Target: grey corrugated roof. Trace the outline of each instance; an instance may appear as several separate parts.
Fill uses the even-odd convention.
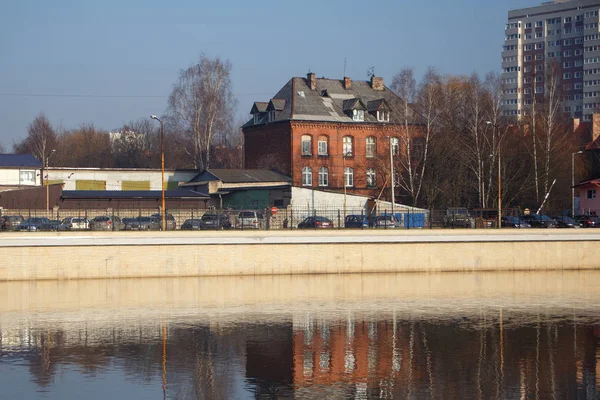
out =
[[[375,113],[380,105],[385,103],[391,111],[389,123],[400,123],[402,114],[401,108],[402,100],[386,86],[382,91],[373,90],[369,81],[352,81],[351,89],[344,89],[343,80],[317,78],[315,90],[310,89],[305,78],[296,77],[287,82],[284,86],[272,99],[283,99],[285,103],[282,110],[277,113],[274,122],[290,120],[321,121],[325,122],[362,123],[384,123],[377,121],[376,115],[366,113],[364,122],[357,122],[353,121],[351,114],[345,112],[345,101],[347,106],[352,99],[359,99],[363,105],[367,105],[369,112]],[[269,122],[266,114],[256,125],[252,119],[242,126],[248,127]],[[293,103],[294,109],[290,109]],[[292,85],[294,89],[292,94]]]
[[[31,154],[0,154],[0,167],[28,167],[41,168],[43,164],[38,160]]]
[[[281,182],[290,181],[290,178],[274,171],[263,169],[209,169],[208,172],[224,183],[241,183],[264,182]]]

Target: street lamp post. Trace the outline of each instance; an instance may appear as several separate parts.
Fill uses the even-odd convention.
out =
[[[390,164],[390,170],[391,192],[391,211],[392,221],[394,217],[395,190],[394,187],[395,184],[394,179],[393,151],[392,138],[390,135],[389,140]]]
[[[161,141],[161,200],[162,204],[161,217],[161,226],[163,231],[166,231],[166,215],[165,200],[164,177],[164,125],[162,121],[155,115],[151,115],[151,118],[156,120],[160,123],[161,127],[161,135],[160,133]]]
[[[571,217],[574,217],[575,207],[574,201],[575,197],[574,180],[574,158],[575,154],[582,154],[583,152],[584,151],[579,151],[577,152],[573,152],[572,155],[572,172],[571,191],[571,198],[572,202],[571,213]]]
[[[55,154],[56,150],[54,148],[45,158],[45,171],[46,191],[46,208],[48,212],[50,210],[49,199],[49,172],[48,168],[49,164],[49,160],[52,155]]]

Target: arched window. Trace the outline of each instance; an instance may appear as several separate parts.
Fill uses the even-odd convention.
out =
[[[353,138],[350,136],[344,136],[343,139],[343,155],[344,157],[348,157],[353,156]]]
[[[346,187],[350,187],[354,186],[353,179],[353,168],[347,167],[346,167],[344,172],[345,180],[345,185]]]
[[[369,137],[367,138],[366,139],[366,157],[375,157],[376,153],[376,141],[375,137]]]
[[[302,168],[302,185],[305,186],[312,186],[312,168],[307,166]]]
[[[328,154],[328,137],[323,135],[318,137],[318,155],[321,156],[327,156]]]
[[[320,167],[319,170],[319,186],[328,186],[328,168],[326,167]]]
[[[302,143],[302,155],[304,156],[308,156],[312,155],[312,137],[309,135],[303,135],[301,139]]]
[[[366,171],[366,175],[367,187],[376,187],[376,172],[375,168],[367,168]]]

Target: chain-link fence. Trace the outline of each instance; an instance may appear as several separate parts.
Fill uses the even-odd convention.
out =
[[[494,229],[499,227],[506,228],[577,228],[600,227],[600,223],[596,215],[578,216],[572,219],[566,211],[548,211],[544,214],[508,208],[503,210],[499,219],[497,209],[469,209],[460,207],[428,210],[413,208],[386,209],[382,208],[372,210],[331,207],[329,208],[289,207],[285,209],[247,209],[243,210],[217,209],[178,209],[168,210],[165,220],[167,230],[262,230],[327,229]],[[94,230],[117,231],[142,230],[162,230],[162,216],[158,209],[108,209],[46,210],[0,209],[0,226],[3,231],[77,231]]]

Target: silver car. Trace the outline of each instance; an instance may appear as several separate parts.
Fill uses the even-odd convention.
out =
[[[264,229],[264,218],[262,214],[258,212],[252,211],[240,211],[236,219],[236,227],[240,229]]]

